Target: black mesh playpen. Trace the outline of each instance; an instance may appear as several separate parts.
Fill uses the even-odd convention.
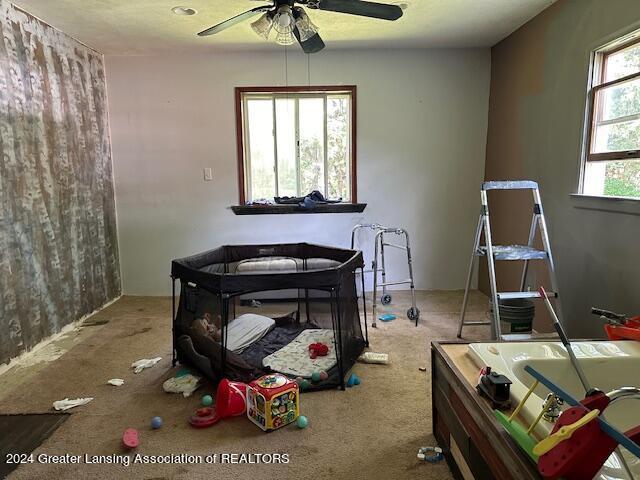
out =
[[[363,255],[359,251],[302,243],[292,244],[225,246],[172,262],[173,296],[173,361],[192,364],[215,382],[225,378],[242,381],[249,381],[271,371],[279,371],[292,377],[309,377],[308,367],[321,365],[325,374],[310,384],[310,389],[338,387],[344,388],[346,375],[368,343],[365,299],[361,295],[364,318],[364,336],[361,324],[356,283],[356,270],[364,267]],[[314,364],[305,343],[319,339],[329,346],[329,354]],[[204,317],[217,322],[218,330],[204,334],[197,328]],[[179,300],[176,305],[176,280],[180,286]]]

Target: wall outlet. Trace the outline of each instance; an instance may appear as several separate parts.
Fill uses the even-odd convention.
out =
[[[207,181],[212,181],[213,179],[212,169],[210,168],[204,168],[204,180]]]

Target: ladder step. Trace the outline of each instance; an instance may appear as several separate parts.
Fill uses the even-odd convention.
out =
[[[506,190],[529,189],[538,189],[538,185],[536,181],[521,180],[519,181],[490,181],[482,183],[482,190]]]
[[[502,300],[516,299],[520,299],[541,298],[540,292],[535,291],[529,291],[525,292],[501,292],[497,293],[498,298]],[[558,296],[557,292],[547,292],[547,295],[551,298],[557,298]]]
[[[514,260],[542,260],[547,258],[547,253],[543,250],[539,250],[532,247],[521,245],[512,245],[508,246],[496,245],[493,248],[493,255],[495,260],[513,261]],[[485,246],[480,246],[476,254],[480,256],[486,255],[487,247]]]
[[[485,326],[490,325],[493,323],[489,321],[471,321],[469,322],[465,322],[464,321],[463,326]]]
[[[519,341],[542,340],[558,340],[559,336],[555,333],[543,333],[532,332],[528,333],[501,334],[501,340],[506,341]]]

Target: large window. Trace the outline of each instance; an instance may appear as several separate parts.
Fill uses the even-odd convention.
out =
[[[640,38],[636,36],[622,39],[607,47],[595,52],[592,71],[593,76],[589,93],[589,114],[586,132],[584,167],[582,181],[582,193],[589,195],[640,198]]]
[[[345,202],[356,202],[355,163],[355,86],[341,87],[236,88],[240,195],[240,203],[263,199],[272,200],[276,197],[296,197],[303,196],[316,189],[330,199],[340,198]]]

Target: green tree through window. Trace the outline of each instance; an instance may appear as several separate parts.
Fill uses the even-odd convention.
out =
[[[594,70],[600,73],[598,82],[593,86],[592,93],[594,99],[590,134],[591,140],[586,160],[583,184],[583,192],[590,194],[640,198],[640,43],[629,43],[620,48],[595,52],[596,64]]]
[[[605,177],[604,195],[617,196],[640,197],[640,162],[628,161],[617,161],[607,163]],[[632,82],[613,90],[610,101],[610,106],[612,118],[629,117],[640,113],[640,88]],[[623,151],[628,150],[630,146],[637,146],[640,139],[640,122],[628,122],[613,125],[607,141],[607,147],[609,151]],[[621,53],[621,68],[625,71],[640,71],[640,48],[634,48]]]

